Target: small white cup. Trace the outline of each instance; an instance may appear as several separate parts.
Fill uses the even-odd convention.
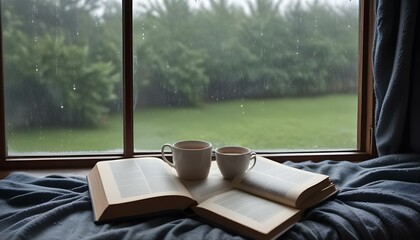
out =
[[[161,152],[163,160],[176,169],[179,178],[186,180],[201,180],[207,178],[210,170],[211,162],[212,151],[212,147],[211,143],[204,141],[192,140],[187,141],[180,141],[173,144],[164,144],[161,149]],[[166,157],[164,152],[165,148],[170,148],[172,153],[172,157],[173,163],[169,161]]]
[[[216,155],[216,159],[218,167],[223,177],[227,179],[231,179],[237,177],[235,176],[241,175],[249,171],[255,166],[256,162],[256,154],[249,149],[244,147],[236,146],[227,146],[225,147],[220,147],[215,150]],[[250,164],[252,159],[253,161],[252,165]]]

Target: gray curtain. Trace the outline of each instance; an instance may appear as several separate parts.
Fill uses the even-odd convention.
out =
[[[376,0],[375,35],[374,39],[373,60],[374,88],[376,101],[375,112],[375,134],[379,156],[401,153],[420,153],[420,19],[419,4],[417,0],[403,0],[399,1],[389,0]]]

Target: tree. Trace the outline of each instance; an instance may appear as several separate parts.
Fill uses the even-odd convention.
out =
[[[357,28],[348,28],[349,25],[344,23],[349,22],[357,26],[357,18],[353,12],[349,12],[348,7],[342,7],[338,9],[315,1],[304,8],[299,1],[286,12],[286,18],[290,28],[289,49],[290,61],[286,68],[290,71],[293,82],[293,86],[292,91],[303,95],[322,94],[334,92],[353,91],[357,90],[357,58],[358,60],[357,41],[350,40],[357,40]]]
[[[136,33],[143,36],[138,44],[138,54],[139,69],[135,78],[138,85],[137,91],[140,104],[159,105],[184,105],[195,106],[200,104],[203,100],[204,90],[209,81],[207,76],[204,74],[203,61],[203,56],[204,52],[193,48],[194,31],[190,30],[194,21],[191,10],[186,2],[182,0],[164,0],[162,5],[157,2],[149,6],[145,7],[146,13],[142,18],[137,19],[145,29],[143,33]]]
[[[248,0],[248,6],[250,13],[243,27],[242,38],[243,44],[249,48],[255,59],[248,69],[248,73],[249,77],[245,86],[246,92],[248,97],[281,97],[290,94],[290,85],[291,85],[289,73],[286,68],[286,64],[290,61],[290,57],[287,53],[289,33],[287,28],[287,24],[281,14],[279,8],[281,1],[263,0],[258,0],[254,2]]]
[[[90,45],[85,41],[89,38],[72,38],[71,29],[75,26],[66,26],[64,19],[69,18],[71,14],[78,14],[77,18],[73,15],[73,19],[78,19],[82,25],[95,25],[90,14],[82,9],[70,9],[69,4],[77,8],[76,1],[68,1],[64,4],[60,5],[54,1],[45,1],[41,7],[37,5],[32,6],[29,1],[20,0],[4,4],[3,33],[6,99],[6,112],[11,128],[36,125],[47,126],[68,126],[75,127],[98,126],[103,120],[109,108],[108,103],[115,99],[114,88],[116,77],[113,73],[114,65],[101,59],[93,62]],[[32,8],[31,18],[19,13],[28,13]],[[64,21],[57,23],[57,19]],[[15,110],[17,104],[18,111]]]
[[[208,8],[202,8],[197,12],[194,30],[198,32],[195,46],[206,52],[204,60],[205,72],[210,80],[207,90],[207,99],[219,101],[217,100],[233,99],[243,97],[246,91],[245,86],[246,79],[249,78],[247,69],[258,60],[243,43],[240,39],[240,34],[243,30],[244,22],[246,18],[242,8],[238,8],[224,0],[211,0]]]

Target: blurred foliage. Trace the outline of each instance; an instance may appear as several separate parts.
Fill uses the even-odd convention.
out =
[[[115,85],[119,77],[114,71],[116,64],[111,60],[99,57],[98,50],[112,49],[110,46],[98,46],[102,43],[92,41],[101,29],[95,30],[95,20],[89,12],[96,8],[87,1],[81,6],[78,1],[43,1],[38,7],[29,1],[17,0],[3,3],[5,7],[2,12],[3,28],[4,64],[6,106],[6,113],[8,120],[8,128],[35,126],[57,126],[86,127],[99,126],[105,120],[110,108],[110,102],[116,99]]]
[[[246,10],[225,0],[209,0],[207,5],[198,3],[193,7],[183,0],[163,0],[138,3],[134,17],[134,78],[136,106],[198,106],[202,103],[229,99],[298,97],[337,93],[357,93],[358,39],[358,10],[347,6],[335,7],[315,1],[304,5],[298,0],[287,6],[282,6],[282,0],[246,0]],[[19,0],[4,0],[2,9],[6,111],[9,128],[35,125],[84,127],[99,126],[105,121],[108,112],[121,109],[122,79],[122,10],[118,0],[47,0],[41,1]]]

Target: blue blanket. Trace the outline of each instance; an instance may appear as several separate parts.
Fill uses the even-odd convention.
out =
[[[336,196],[306,211],[303,219],[282,236],[281,239],[417,239],[420,235],[420,155],[391,155],[359,163],[328,161],[318,163],[310,162],[297,163],[287,162],[286,164],[299,168],[329,175],[340,190]],[[0,239],[175,239],[243,239],[241,237],[204,223],[200,220],[175,214],[137,219],[123,222],[102,224],[94,223],[88,189],[85,178],[54,175],[39,178],[21,173],[15,173],[0,181]]]

